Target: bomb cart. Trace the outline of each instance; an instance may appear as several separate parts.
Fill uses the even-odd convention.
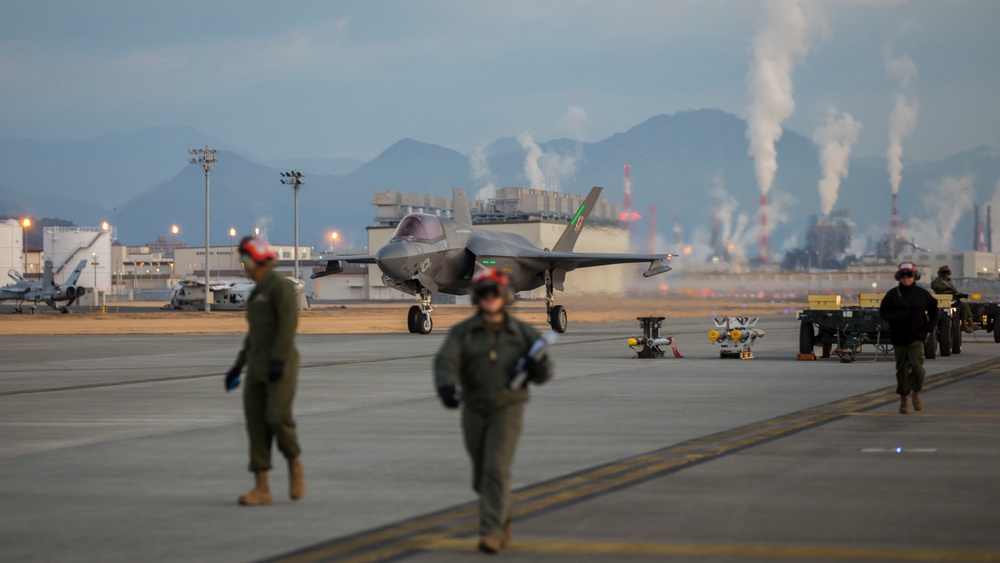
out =
[[[809,296],[809,308],[799,311],[798,316],[800,323],[799,348],[800,357],[813,356],[815,346],[822,346],[822,358],[829,358],[833,352],[838,355],[843,363],[853,363],[864,344],[870,344],[879,352],[886,354],[892,348],[887,327],[883,328],[878,309],[882,296],[878,294],[861,294],[861,304],[857,306],[840,306],[840,296]]]
[[[988,332],[992,332],[995,343],[1000,343],[1000,327],[998,327],[998,321],[1000,321],[1000,303],[994,302],[967,302],[972,312],[972,320]]]

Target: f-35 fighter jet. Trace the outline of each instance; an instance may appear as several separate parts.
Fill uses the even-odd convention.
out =
[[[555,290],[563,290],[567,272],[580,268],[617,264],[649,262],[650,266],[643,276],[648,277],[668,271],[672,268],[665,263],[673,255],[647,254],[580,253],[572,252],[582,228],[594,207],[602,188],[594,187],[552,250],[539,249],[522,236],[474,227],[464,190],[455,188],[453,198],[455,220],[422,213],[409,214],[400,221],[390,241],[371,256],[347,256],[328,262],[325,270],[312,275],[314,279],[343,271],[343,263],[376,264],[383,273],[382,280],[385,285],[418,297],[421,304],[410,307],[407,326],[411,333],[429,334],[433,329],[431,298],[437,292],[458,295],[470,294],[471,278],[477,269],[492,267],[508,275],[515,293],[545,286],[547,321],[555,332],[564,333],[569,323],[565,307],[554,304],[553,294]]]

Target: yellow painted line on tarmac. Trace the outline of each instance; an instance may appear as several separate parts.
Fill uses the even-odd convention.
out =
[[[977,418],[1000,419],[1000,413],[965,413],[943,412],[931,412],[921,411],[910,413],[917,417],[955,418]],[[896,417],[903,416],[895,412],[854,412],[846,414],[849,416],[884,417]]]
[[[977,562],[1000,562],[1000,552],[903,548],[870,548],[810,546],[735,545],[672,543],[637,543],[515,540],[505,550],[520,553],[625,556],[716,556],[807,559],[857,559],[869,561],[883,560]],[[473,551],[477,549],[476,541],[467,539],[441,539],[425,543],[423,549],[437,551]]]
[[[512,513],[515,518],[520,518],[629,485],[686,466],[718,457],[748,447],[896,401],[895,387],[890,387],[702,438],[523,489],[514,493]],[[271,561],[302,563],[332,560],[356,563],[381,561],[449,541],[456,536],[472,533],[478,528],[476,504],[471,503],[440,512],[414,518],[381,529],[327,542],[273,558]],[[927,378],[924,387],[925,391],[1000,368],[1000,359],[983,362]],[[951,559],[958,561],[1000,561],[1000,554],[992,554],[999,557],[995,559]],[[785,557],[796,557],[801,555],[789,552]],[[776,547],[771,549],[799,549]]]

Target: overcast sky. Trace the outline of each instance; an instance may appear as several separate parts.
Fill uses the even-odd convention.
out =
[[[538,142],[563,137],[595,142],[653,116],[696,108],[718,108],[745,117],[750,100],[747,84],[751,43],[763,24],[762,4],[744,1],[441,0],[364,2],[223,0],[140,2],[132,0],[5,1],[0,22],[0,137],[82,139],[160,125],[189,125],[265,158],[318,156],[369,159],[399,139],[409,137],[469,153],[499,137],[528,131]],[[823,123],[830,104],[862,123],[854,155],[886,155],[888,120],[903,81],[887,72],[886,57],[909,57],[917,71],[906,92],[919,108],[914,130],[902,143],[905,158],[936,158],[981,145],[1000,147],[1000,1],[880,1],[847,0],[814,4],[823,25],[814,29],[808,53],[793,71],[795,111],[784,125],[809,137]]]

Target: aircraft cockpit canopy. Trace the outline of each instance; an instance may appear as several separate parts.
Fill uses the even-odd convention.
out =
[[[444,229],[440,220],[437,216],[426,214],[411,214],[402,219],[397,227],[393,235],[392,239],[407,239],[419,242],[434,242],[445,237]]]

